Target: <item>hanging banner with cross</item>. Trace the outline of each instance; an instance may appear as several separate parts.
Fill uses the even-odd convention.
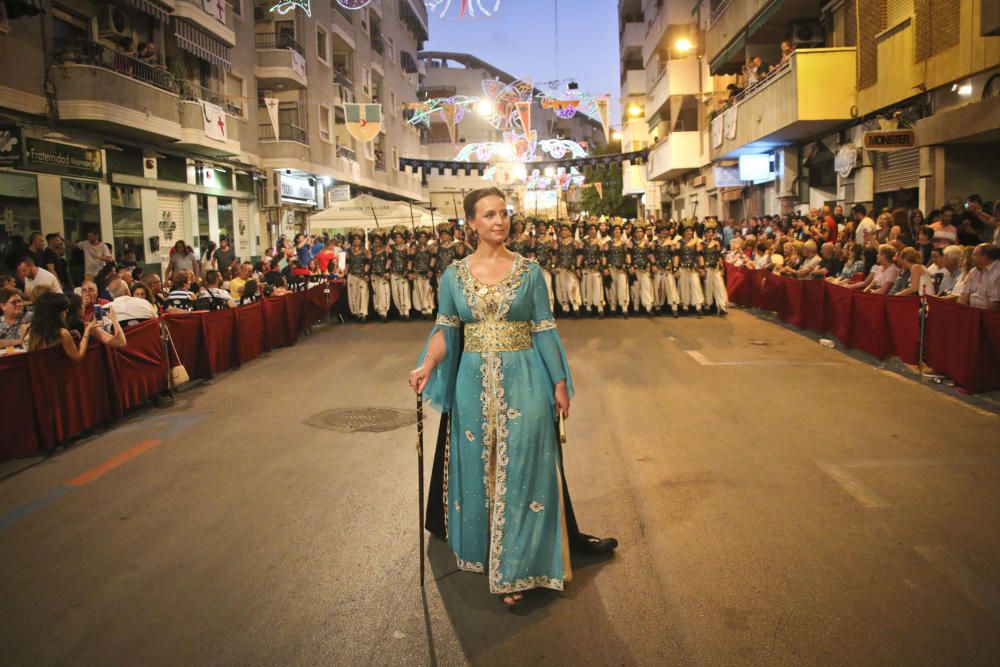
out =
[[[204,128],[204,132],[209,138],[224,141],[228,138],[227,133],[226,116],[224,111],[221,107],[206,101],[202,101]]]
[[[344,106],[346,127],[351,136],[360,141],[365,142],[373,140],[380,132],[382,125],[382,109],[380,104],[345,103]]]

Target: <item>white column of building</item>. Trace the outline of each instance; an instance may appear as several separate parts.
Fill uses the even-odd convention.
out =
[[[42,234],[54,233],[65,234],[63,210],[61,177],[55,175],[39,174],[37,178],[37,185],[40,221]],[[66,239],[73,242],[79,239]]]
[[[142,219],[142,230],[146,269],[157,271],[162,274],[162,268],[160,258],[160,250],[153,251],[150,244],[150,238],[159,238],[160,234],[159,225],[159,203],[157,191],[149,188],[143,188],[139,190],[140,200],[140,207]]]

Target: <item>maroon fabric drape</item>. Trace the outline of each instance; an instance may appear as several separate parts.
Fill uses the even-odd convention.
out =
[[[112,378],[112,398],[117,404],[119,414],[124,412],[166,389],[168,367],[161,340],[159,320],[154,319],[126,328],[127,346],[122,348],[105,347]]]
[[[205,350],[210,373],[214,375],[230,369],[236,363],[234,339],[235,321],[234,309],[227,309],[218,311],[199,313],[202,323]]]
[[[878,358],[884,357],[886,348],[885,341],[885,296],[877,294],[859,292],[854,295],[852,302],[852,327],[851,334],[852,346]]]
[[[730,264],[726,264],[727,291],[731,302],[740,306],[747,306],[751,305],[749,280],[750,276],[749,271],[743,267],[737,267]]]
[[[980,315],[981,320],[980,343],[980,364],[981,374],[976,391],[992,391],[1000,388],[1000,312],[983,310]]]
[[[235,330],[236,334],[237,357],[240,365],[244,364],[260,355],[265,349],[265,339],[267,331],[265,323],[264,304],[260,301],[242,306],[235,310],[236,326]]]
[[[15,458],[36,455],[39,451],[39,444],[37,434],[37,424],[33,396],[30,390],[31,382],[28,358],[33,355],[20,353],[6,355],[0,358],[0,462]]]
[[[977,391],[978,381],[978,368],[980,344],[980,330],[981,316],[983,311],[953,302],[932,297],[928,299],[929,309],[926,327],[926,360],[934,371],[951,377],[958,384],[973,391]]]
[[[325,283],[313,287],[305,292],[305,299],[303,303],[303,313],[302,318],[305,325],[309,327],[318,322],[325,319],[329,309],[326,292],[327,284]]]
[[[101,344],[90,346],[82,362],[75,362],[68,358],[61,346],[27,354],[31,383],[31,391],[34,402],[39,446],[44,449],[50,449],[57,444],[113,417],[105,353]]]
[[[824,330],[832,334],[846,347],[853,347],[851,335],[853,319],[852,304],[854,291],[843,286],[825,283],[824,313]]]
[[[785,299],[784,280],[783,278],[768,271],[760,271],[763,276],[763,281],[761,290],[758,300],[760,309],[776,312],[779,316],[783,316],[785,308]]]
[[[786,279],[778,278],[783,282],[784,296],[784,310],[783,317],[784,321],[800,329],[805,328],[805,319],[803,311],[803,304],[805,289],[805,281],[796,279]]]
[[[291,345],[293,333],[289,331],[287,315],[286,301],[284,297],[265,298],[263,301],[268,331],[268,339],[271,349]]]
[[[191,379],[209,379],[212,375],[206,348],[202,318],[203,313],[195,312],[193,313],[171,313],[164,316],[165,322],[180,360]],[[172,359],[171,366],[176,365],[177,360]],[[173,357],[173,350],[170,351],[171,357]]]
[[[303,307],[306,297],[306,291],[302,291],[289,294],[285,296],[286,306],[286,313],[288,330],[291,336],[291,345],[296,342],[299,334],[305,330],[303,322]]]
[[[802,281],[803,287],[802,315],[804,328],[812,330],[820,333],[825,331],[825,316],[824,309],[826,290],[826,280],[812,279]]]
[[[920,328],[919,312],[920,308],[920,298],[916,296],[885,297],[886,342],[888,346],[888,353],[896,356],[906,363],[911,364],[918,364],[919,352]]]

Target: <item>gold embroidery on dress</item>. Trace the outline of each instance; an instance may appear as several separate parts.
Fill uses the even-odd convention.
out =
[[[473,442],[475,441],[475,437],[472,431],[467,429],[464,433],[465,436],[468,441]]]
[[[461,328],[461,319],[457,316],[450,316],[438,313],[435,324],[457,328]]]
[[[537,501],[533,501],[529,506],[530,510],[536,513],[541,512],[544,508],[544,504]]]
[[[530,322],[530,330],[532,333],[536,333],[548,330],[556,329],[557,327],[556,323],[554,319],[545,319],[537,322],[533,321]]]
[[[531,349],[531,334],[528,322],[524,321],[512,321],[488,319],[482,322],[468,323],[465,328],[464,347],[464,352],[499,352]]]

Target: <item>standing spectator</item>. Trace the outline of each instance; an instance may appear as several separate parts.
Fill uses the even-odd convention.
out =
[[[825,241],[829,243],[836,243],[838,236],[838,226],[829,205],[824,205],[822,214],[826,232],[825,237]]]
[[[920,230],[926,225],[923,213],[920,209],[914,209],[910,212],[909,223],[910,234],[914,237],[918,235]]]
[[[188,272],[195,276],[196,272],[196,261],[195,256],[191,248],[189,248],[184,240],[178,240],[175,244],[174,248],[167,266],[166,275],[166,280],[171,283],[175,273]]]
[[[42,251],[42,266],[56,276],[62,286],[64,293],[72,292],[74,288],[65,254],[65,243],[62,237],[57,233],[46,234],[47,247]]]
[[[780,44],[781,54],[779,65],[783,65],[787,63],[795,50],[795,49],[790,39],[783,39]]]
[[[0,347],[7,347],[23,344],[25,333],[31,320],[31,314],[24,311],[24,301],[21,295],[16,289],[6,288],[0,288],[0,309],[2,309],[2,318],[0,318]]]
[[[219,241],[219,247],[214,251],[213,268],[220,271],[227,270],[232,272],[234,266],[238,264],[238,259],[234,250],[231,246],[228,237],[222,236]]]
[[[917,236],[917,248],[922,254],[923,262],[926,266],[930,261],[931,254],[934,249],[933,241],[934,231],[930,226],[921,226],[918,231]]]
[[[40,267],[44,267],[43,252],[45,248],[45,240],[41,233],[33,232],[29,237],[28,245],[25,255],[33,260],[36,266]]]
[[[37,286],[46,287],[50,292],[62,293],[62,288],[56,276],[48,271],[37,266],[34,260],[29,256],[25,256],[18,266],[18,276],[24,281],[25,287],[25,293],[30,295]]]
[[[326,243],[316,256],[316,261],[321,273],[324,274],[333,273],[328,269],[331,262],[336,262],[337,255],[335,251],[332,243]]]
[[[964,211],[961,215],[957,226],[959,242],[963,245],[974,246],[981,243],[989,243],[994,235],[994,231],[997,226],[996,220],[984,210],[982,199],[978,194],[971,194],[964,205]]]
[[[86,240],[77,243],[77,247],[83,252],[84,258],[84,274],[92,277],[97,275],[106,264],[114,262],[114,258],[108,245],[99,241],[98,233],[94,231],[87,232]]]
[[[852,216],[855,222],[855,244],[861,247],[874,244],[874,235],[877,229],[875,223],[867,214],[866,207],[862,204],[856,204],[851,208]]]
[[[941,218],[931,223],[930,226],[934,231],[934,236],[932,242],[934,247],[941,248],[950,245],[956,244],[958,239],[957,230],[953,223],[954,214],[954,210],[949,204],[941,208]]]
[[[972,255],[974,267],[970,272],[967,280],[962,282],[958,292],[958,299],[959,303],[994,311],[1000,311],[1000,260],[1000,247],[986,243],[977,245]]]

